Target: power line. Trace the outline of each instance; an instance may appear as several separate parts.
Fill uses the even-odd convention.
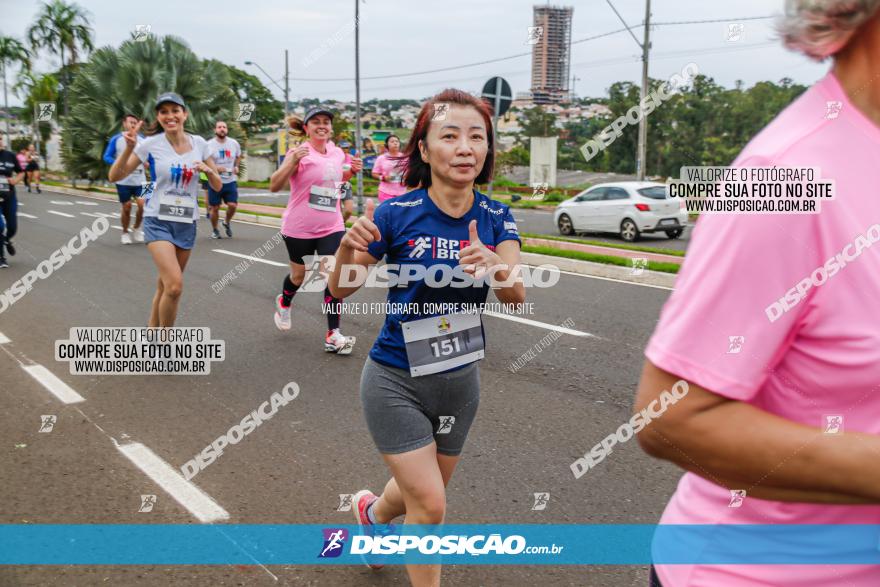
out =
[[[389,74],[377,76],[362,76],[361,80],[395,79],[405,77],[409,77],[456,70],[516,59],[532,55],[531,51],[508,56],[459,65],[422,71],[397,74]],[[758,16],[754,17],[745,17],[718,19],[653,23],[653,26],[673,26],[695,24],[702,24],[722,22],[733,22],[751,20],[762,20],[776,18],[773,16]],[[571,41],[571,45],[591,41],[629,31],[627,27]],[[290,78],[295,81],[306,82],[352,82],[354,78],[298,78]],[[644,25],[641,23],[631,28],[639,28]]]
[[[653,60],[667,60],[697,53],[701,56],[722,53],[734,52],[764,48],[777,45],[773,41],[751,44],[740,44],[728,47],[707,47],[691,49],[683,51],[654,52]],[[410,84],[370,87],[362,90],[372,92],[379,91],[415,88],[430,85],[438,85],[452,84],[457,82],[480,81],[486,80],[484,75],[470,77],[440,80],[431,80]],[[599,60],[573,63],[572,68],[576,67],[581,70],[640,62],[642,56],[623,56]],[[519,70],[498,73],[502,76],[529,75],[531,70]]]

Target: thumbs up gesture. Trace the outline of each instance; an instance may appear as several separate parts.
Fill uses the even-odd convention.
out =
[[[381,235],[373,220],[374,219],[375,203],[372,198],[367,200],[365,212],[346,233],[340,244],[341,247],[346,247],[363,252],[367,252],[367,247],[370,243],[381,240]]]
[[[459,264],[465,266],[465,272],[471,274],[475,279],[479,279],[486,274],[490,267],[498,266],[502,263],[500,256],[490,250],[480,241],[478,233],[476,220],[471,220],[469,226],[469,245],[461,250],[459,254]]]

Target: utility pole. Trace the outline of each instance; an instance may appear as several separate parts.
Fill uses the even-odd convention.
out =
[[[650,0],[646,0],[646,9],[644,27],[644,39],[642,45],[642,80],[640,96],[640,104],[644,103],[645,98],[648,92],[648,75],[650,42],[649,38],[650,30]],[[640,119],[639,126],[638,144],[637,165],[637,177],[639,181],[644,181],[645,177],[646,159],[647,129],[647,118],[643,113]]]
[[[356,118],[355,122],[356,142],[356,156],[361,154],[362,147],[361,130],[360,95],[359,56],[359,0],[355,0],[355,78]],[[357,189],[357,211],[359,216],[364,214],[363,180],[363,169],[357,173],[358,188]]]
[[[8,107],[6,72],[6,65],[5,60],[0,60],[0,69],[2,69],[4,97],[4,122],[6,149],[12,151],[9,133],[9,123],[10,117]]]
[[[289,58],[288,51],[289,50],[285,49],[285,75],[284,98],[284,104],[285,120],[289,113]]]
[[[39,155],[41,155],[41,143],[40,128],[38,120],[38,109],[36,101],[34,104],[34,114],[33,121],[34,133],[34,137],[37,153]],[[48,162],[44,160],[44,166],[48,166]]]

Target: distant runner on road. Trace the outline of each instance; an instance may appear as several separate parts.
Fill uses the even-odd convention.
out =
[[[218,228],[218,220],[221,201],[226,204],[226,217],[223,226],[227,237],[232,237],[232,231],[230,223],[236,211],[238,199],[237,178],[239,171],[239,164],[242,154],[240,145],[234,138],[228,137],[228,128],[226,122],[218,120],[215,124],[215,136],[207,142],[218,169],[223,184],[221,190],[216,191],[208,186],[208,206],[209,216],[212,226],[212,233],[211,238],[221,238]]]
[[[145,166],[150,167],[148,162],[143,165],[139,165],[132,173],[115,183],[119,201],[121,205],[120,221],[123,231],[121,237],[122,244],[132,244],[132,238],[130,230],[132,199],[137,203],[137,210],[133,228],[134,240],[138,242],[144,242],[144,235],[141,229],[144,209],[143,187],[146,181]],[[122,121],[122,131],[111,137],[103,154],[103,161],[112,166],[118,157],[124,152],[126,143],[124,133],[130,131],[138,126],[140,119],[132,114],[126,114]],[[138,135],[138,142],[143,141],[143,135]]]
[[[378,192],[378,199],[380,203],[386,200],[405,193],[409,190],[403,182],[404,175],[406,170],[406,160],[400,152],[400,138],[391,133],[385,140],[387,152],[378,156],[372,169],[372,176],[380,181]]]
[[[342,208],[351,213],[352,201],[346,197],[345,183],[362,168],[362,160],[356,156],[347,163],[347,155],[332,142],[332,112],[317,105],[309,110],[302,121],[294,117],[289,120],[295,134],[304,134],[309,140],[288,150],[281,166],[270,178],[270,190],[277,193],[289,182],[290,198],[282,219],[282,234],[289,254],[290,270],[284,279],[281,293],[276,297],[274,318],[277,329],[285,331],[291,328],[291,303],[305,276],[304,257],[311,255],[334,256],[345,231]],[[328,353],[349,354],[355,342],[354,337],[345,337],[340,330],[339,299],[333,297],[325,286],[324,293],[324,307],[328,325],[324,348]]]

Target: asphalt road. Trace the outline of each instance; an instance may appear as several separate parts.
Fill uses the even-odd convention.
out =
[[[519,208],[514,208],[514,215],[519,225],[520,231],[538,234],[561,236],[553,221],[553,212],[544,210],[534,210]],[[668,239],[664,233],[642,235],[638,245],[679,250],[687,250],[693,225],[692,224],[685,228],[684,234],[677,239]],[[240,201],[245,202],[268,205],[286,206],[289,195],[285,192],[272,193],[266,190],[250,188],[240,188]],[[624,244],[623,240],[617,235],[605,233],[589,233],[577,237],[589,240],[607,242],[613,244]]]
[[[298,294],[290,333],[280,333],[273,325],[273,300],[283,280],[286,253],[279,245],[218,292],[212,286],[243,259],[272,239],[272,228],[236,222],[234,239],[209,240],[206,221],[201,219],[196,247],[188,267],[177,326],[210,326],[212,338],[225,340],[227,357],[206,376],[71,376],[67,363],[54,361],[54,341],[68,338],[71,326],[145,326],[157,275],[144,245],[120,245],[120,229],[112,228],[0,315],[0,396],[3,406],[0,433],[0,523],[199,523],[192,506],[178,503],[117,448],[140,442],[175,470],[292,380],[300,386],[300,396],[191,480],[229,515],[228,523],[352,523],[351,512],[337,512],[338,495],[368,488],[379,492],[389,475],[371,441],[361,414],[357,388],[362,365],[382,322],[382,315],[344,315],[343,332],[359,337],[353,353],[345,358],[324,353],[320,294]],[[646,457],[634,441],[615,447],[612,455],[577,481],[568,465],[627,419],[642,363],[642,352],[669,290],[564,273],[555,288],[529,290],[533,323],[486,316],[487,358],[481,363],[481,407],[448,492],[448,523],[655,523],[681,474],[674,467]],[[0,585],[376,585],[407,585],[402,566],[372,572],[363,567],[250,566],[0,567]],[[20,226],[10,268],[0,271],[0,290],[5,290],[101,214],[115,214],[118,205],[48,192],[21,195]],[[646,586],[645,567],[461,566],[443,568],[444,585]],[[75,404],[62,403],[24,370],[41,365],[85,399]],[[514,374],[507,367],[567,318],[581,335],[565,334]],[[546,490],[551,501],[544,511],[532,511],[532,494]],[[351,303],[383,301],[381,290],[361,290]],[[39,433],[42,414],[58,417],[51,433]],[[158,496],[152,512],[138,512],[144,494]]]

